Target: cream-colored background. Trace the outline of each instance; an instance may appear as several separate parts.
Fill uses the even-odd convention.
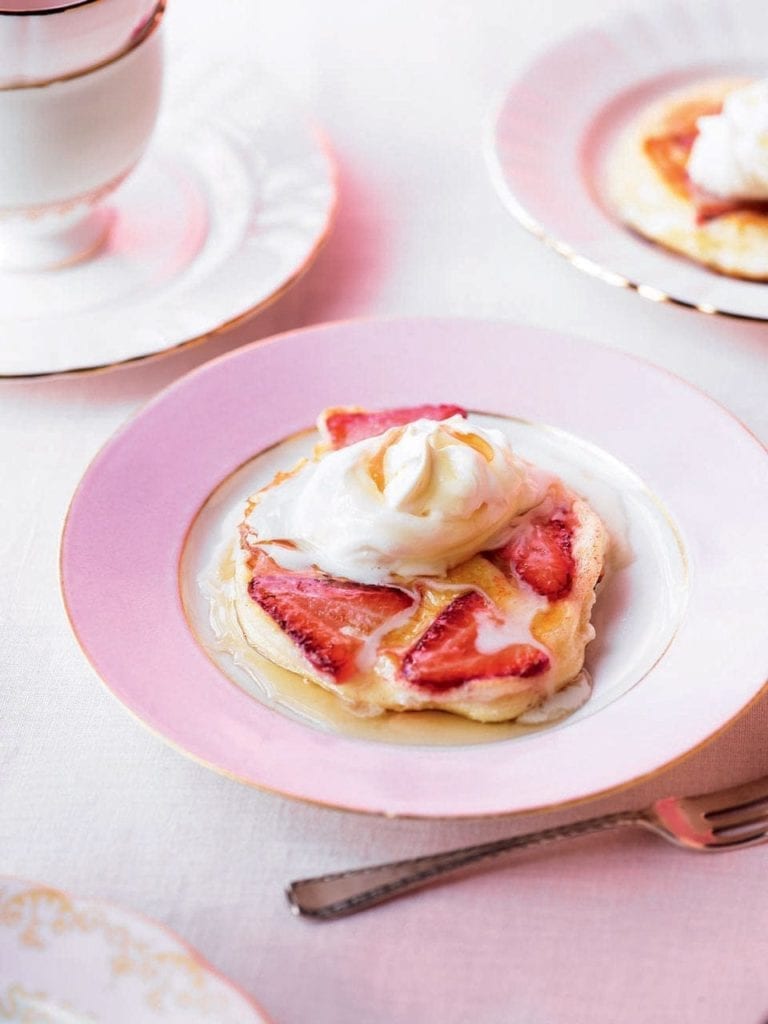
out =
[[[641,299],[580,274],[513,224],[492,190],[480,150],[483,116],[506,82],[531,54],[567,29],[617,6],[607,0],[549,0],[525,5],[517,0],[365,0],[203,3],[199,0],[170,0],[169,31],[171,60],[242,61],[266,66],[303,96],[325,126],[338,156],[342,197],[337,227],[312,272],[273,309],[221,339],[145,366],[63,381],[1,382],[0,676],[0,869],[125,904],[173,926],[223,971],[255,994],[278,1022],[487,1024],[688,1024],[757,1024],[768,1015],[766,848],[706,859],[677,851],[648,836],[623,833],[524,855],[514,865],[331,925],[312,925],[289,916],[281,889],[293,877],[480,840],[576,817],[578,811],[524,821],[447,824],[376,820],[300,805],[238,785],[188,761],[137,725],[98,683],[70,635],[58,594],[57,553],[60,526],[73,489],[96,449],[140,404],[187,369],[246,340],[315,321],[364,315],[449,314],[501,317],[567,330],[647,357],[705,388],[764,439],[768,438],[768,326],[708,317]],[[667,774],[586,812],[640,804],[661,793],[702,789],[768,772],[766,700],[707,749]],[[705,437],[690,459],[707,458]]]

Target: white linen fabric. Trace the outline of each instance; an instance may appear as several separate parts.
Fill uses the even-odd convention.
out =
[[[290,878],[480,841],[647,801],[663,794],[703,790],[768,773],[768,701],[762,701],[708,747],[666,773],[619,795],[564,812],[523,819],[449,823],[382,820],[306,806],[236,784],[188,760],[137,724],[100,685],[70,633],[59,595],[57,542],[73,489],[98,448],[142,403],[186,370],[245,341],[311,322],[365,315],[459,315],[506,318],[573,332],[645,357],[682,375],[717,398],[763,439],[768,438],[766,327],[654,304],[579,273],[512,222],[494,193],[480,152],[484,119],[506,83],[533,53],[563,32],[616,6],[607,0],[521,2],[517,0],[365,0],[202,3],[178,0],[169,6],[169,63],[239,61],[265,67],[302,95],[325,129],[339,160],[341,199],[337,225],[313,270],[270,311],[208,343],[144,365],[68,379],[0,382],[1,521],[0,526],[0,870],[123,904],[169,924],[285,1024],[435,1024],[537,1024],[758,1023],[768,1012],[767,846],[719,857],[695,856],[636,833],[597,837],[520,856],[511,866],[435,889],[335,924],[315,925],[290,916],[281,889]]]

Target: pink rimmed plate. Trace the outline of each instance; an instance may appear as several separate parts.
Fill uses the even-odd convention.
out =
[[[521,812],[586,799],[659,771],[713,736],[762,692],[768,660],[764,580],[768,571],[763,509],[768,505],[768,460],[762,446],[720,406],[676,377],[626,355],[562,335],[501,322],[424,319],[330,324],[290,333],[214,360],[169,387],[113,438],[95,459],[74,496],[62,540],[62,584],[71,623],[86,655],[111,691],[149,727],[198,760],[236,778],[284,794],[331,806],[390,815],[467,816]],[[319,409],[337,403],[377,407],[441,401],[460,403],[510,430],[521,453],[554,467],[590,498],[609,524],[620,555],[596,606],[597,640],[588,649],[594,696],[579,713],[557,726],[513,736],[491,728],[470,742],[406,742],[391,732],[367,739],[311,722],[250,693],[231,664],[214,647],[193,599],[204,547],[215,544],[229,504],[248,495],[245,477],[312,423]]]
[[[671,0],[659,3],[637,3],[611,13],[600,21],[574,33],[539,55],[510,85],[492,121],[485,145],[490,172],[504,203],[519,222],[579,268],[613,285],[632,288],[653,301],[672,301],[707,313],[768,320],[768,284],[727,278],[635,235],[613,216],[604,186],[606,161],[616,140],[642,109],[665,94],[701,80],[726,76],[765,78],[768,67],[764,48],[765,6],[758,0],[743,0],[738,4],[717,0]]]
[[[41,1024],[86,1024],[97,1021],[127,1024],[158,1019],[175,1024],[268,1024],[268,1018],[258,1006],[167,928],[141,915],[102,901],[75,896],[50,886],[9,876],[0,876],[0,1020]]]

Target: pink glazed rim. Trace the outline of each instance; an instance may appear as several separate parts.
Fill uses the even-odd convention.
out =
[[[72,627],[85,655],[112,693],[150,729],[206,766],[261,788],[338,809],[413,817],[470,817],[514,814],[561,807],[616,791],[667,768],[710,740],[765,692],[768,651],[762,584],[768,565],[758,509],[768,506],[768,460],[761,444],[728,411],[678,377],[628,355],[569,336],[510,323],[465,320],[415,319],[342,322],[306,328],[247,346],[207,363],[164,390],[112,438],[93,461],[75,492],[64,527],[61,548],[62,594]],[[212,490],[251,456],[311,424],[320,408],[340,403],[377,407],[443,401],[556,426],[601,446],[634,470],[674,515],[683,534],[692,573],[687,613],[669,649],[640,684],[592,716],[527,740],[462,747],[402,747],[351,739],[309,728],[263,705],[225,678],[197,643],[186,621],[178,586],[179,563],[189,527]],[[696,688],[707,678],[706,696]]]

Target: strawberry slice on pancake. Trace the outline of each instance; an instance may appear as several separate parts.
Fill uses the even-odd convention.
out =
[[[526,583],[537,593],[553,602],[566,597],[571,591],[576,567],[572,551],[573,527],[569,510],[559,507],[546,516],[535,516],[522,524],[507,544],[492,556],[494,561],[508,576],[513,574]]]
[[[355,674],[357,656],[367,638],[392,618],[413,605],[413,598],[397,588],[359,584],[320,576],[311,576],[283,571],[279,573],[252,577],[248,589],[250,596],[292,640],[315,668],[341,682]]]
[[[410,682],[431,690],[443,691],[473,680],[506,677],[531,677],[547,670],[550,660],[544,652],[530,644],[513,643],[491,653],[478,650],[479,629],[484,618],[497,627],[502,623],[498,610],[478,591],[470,591],[458,597],[440,613],[414,646],[407,652],[402,664],[402,673]]]
[[[320,424],[322,430],[326,434],[333,449],[339,449],[354,443],[383,433],[393,427],[402,426],[420,419],[443,420],[458,414],[466,419],[467,411],[457,405],[445,404],[437,404],[372,411],[341,407],[326,410],[321,417]]]

